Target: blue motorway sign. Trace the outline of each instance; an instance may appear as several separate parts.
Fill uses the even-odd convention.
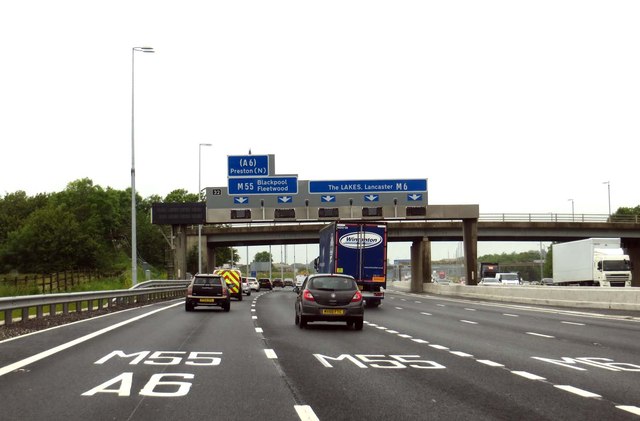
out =
[[[228,156],[228,177],[265,177],[269,175],[269,155],[245,155],[243,156]]]
[[[228,178],[228,195],[289,195],[298,193],[298,181],[297,176],[275,176],[271,177],[255,177],[233,178]]]
[[[329,194],[350,193],[374,193],[397,192],[427,192],[427,179],[410,179],[408,180],[363,180],[341,181],[309,181],[308,187],[309,193],[322,194],[331,193]]]

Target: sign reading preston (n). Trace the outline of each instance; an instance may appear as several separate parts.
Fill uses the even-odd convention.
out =
[[[228,177],[265,177],[269,175],[269,155],[246,155],[242,156],[228,156]]]

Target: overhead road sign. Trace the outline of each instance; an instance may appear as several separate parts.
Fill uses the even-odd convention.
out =
[[[309,181],[308,190],[310,194],[328,194],[361,193],[378,193],[401,192],[427,192],[427,179],[409,179],[407,180],[364,180],[330,181]]]
[[[152,203],[151,214],[152,224],[178,225],[183,225],[202,224],[206,222],[206,204],[203,202],[190,202],[186,203]]]
[[[232,178],[228,178],[228,195],[289,195],[298,193],[298,180],[296,176],[277,176],[273,177],[254,177]]]
[[[270,168],[270,162],[269,155],[244,155],[240,156],[228,156],[228,178],[239,177],[265,177],[271,175]]]

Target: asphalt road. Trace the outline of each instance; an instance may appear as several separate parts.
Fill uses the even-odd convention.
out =
[[[640,318],[464,300],[397,292],[388,293],[382,307],[366,310],[364,330],[356,331],[341,323],[310,323],[305,330],[294,325],[294,293],[288,288],[252,294],[241,302],[233,301],[230,313],[205,308],[186,313],[182,301],[156,304],[91,319],[0,342],[0,418],[11,420],[176,420],[181,419],[270,420],[468,420],[596,420],[639,419],[640,413]]]

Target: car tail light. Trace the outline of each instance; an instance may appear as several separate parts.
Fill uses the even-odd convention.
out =
[[[309,290],[304,290],[303,295],[303,299],[309,301],[315,301],[315,299]]]
[[[189,285],[187,289],[187,295],[192,295],[193,286],[191,285]]]
[[[361,292],[358,289],[353,296],[351,302],[357,302],[361,301],[363,297],[362,296]]]
[[[222,294],[223,298],[226,298],[228,295],[228,288],[227,286],[223,286],[222,290]]]

